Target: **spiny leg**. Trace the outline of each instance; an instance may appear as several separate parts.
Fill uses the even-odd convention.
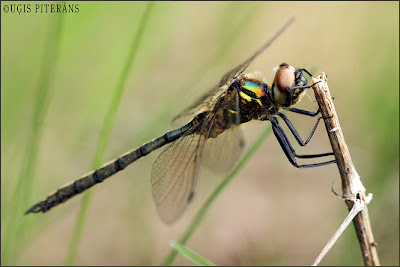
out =
[[[287,108],[287,110],[291,111],[291,112],[303,115],[305,115],[309,116],[314,117],[320,113],[320,110],[319,109],[315,112],[310,111],[302,109],[294,108]]]
[[[296,158],[315,158],[329,156],[334,155],[334,153],[332,152],[323,153],[313,154],[298,155],[295,151],[282,127],[279,124],[277,120],[276,119],[277,125],[277,126],[282,133],[283,135],[283,137],[288,145],[291,151]]]
[[[307,70],[303,68],[298,70],[302,72],[303,72],[303,71],[307,73],[312,79],[313,77],[313,75]]]
[[[319,114],[320,114],[320,109],[319,109],[315,112],[307,110],[295,108],[288,107],[290,108],[287,108],[285,109],[291,112],[303,115],[314,117]],[[334,100],[334,97],[332,97],[332,100]],[[332,117],[327,117],[330,118]]]
[[[315,132],[316,128],[317,128],[320,121],[323,117],[319,117],[316,122],[309,136],[305,142],[303,141],[292,123],[290,121],[285,115],[279,112],[276,114],[279,115],[281,117],[288,127],[298,143],[302,146],[305,146],[310,141],[312,137]]]
[[[288,89],[288,91],[289,93],[294,90],[299,89],[307,89],[311,88],[315,85],[321,81],[317,81],[319,82],[316,82],[310,85],[300,86],[301,85],[295,86],[294,86]]]
[[[281,147],[288,159],[291,164],[297,168],[310,168],[327,165],[330,164],[337,163],[336,160],[327,161],[323,162],[308,164],[303,164],[301,165],[297,164],[295,157],[302,158],[317,158],[332,155],[332,153],[317,154],[311,155],[300,155],[296,154],[285,133],[279,124],[276,118],[274,118],[270,120],[272,124],[272,128],[275,135]]]
[[[307,89],[311,88],[316,84],[320,82],[320,81],[314,83],[312,83],[314,84],[302,86],[298,85],[292,87],[287,90],[289,94],[288,96],[290,105],[289,106],[293,105],[292,92],[293,90],[300,89],[304,90]]]

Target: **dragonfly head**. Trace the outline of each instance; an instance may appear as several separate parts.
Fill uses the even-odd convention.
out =
[[[282,63],[277,68],[272,86],[273,98],[274,103],[278,104],[282,106],[288,107],[298,102],[304,94],[304,88],[291,89],[294,87],[301,86],[305,86],[307,82],[306,78],[303,74],[303,70],[297,70],[292,66],[286,63]]]

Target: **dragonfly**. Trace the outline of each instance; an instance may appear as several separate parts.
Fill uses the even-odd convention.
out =
[[[293,22],[293,17],[267,42],[253,55],[241,64],[224,75],[218,84],[209,90],[205,95],[175,118],[174,122],[185,122],[182,126],[144,144],[138,148],[127,153],[61,188],[27,210],[25,214],[45,212],[81,193],[124,169],[129,165],[159,148],[168,145],[166,149],[159,155],[152,167],[151,176],[152,192],[159,216],[164,223],[170,224],[176,221],[192,201],[195,194],[201,165],[221,173],[226,173],[232,169],[239,159],[244,146],[244,141],[239,125],[255,120],[271,122],[273,132],[289,162],[296,168],[311,168],[336,163],[336,160],[328,160],[315,163],[297,164],[296,158],[310,159],[331,156],[334,152],[304,155],[297,154],[284,130],[277,120],[278,116],[285,123],[299,145],[304,146],[308,144],[314,133],[322,116],[318,118],[308,138],[303,141],[293,124],[282,112],[283,110],[315,118],[320,113],[318,108],[317,112],[291,107],[301,100],[307,89],[311,88],[314,84],[307,85],[307,75],[313,77],[311,73],[304,68],[296,69],[287,63],[283,63],[278,66],[272,83],[268,84],[262,73],[258,72],[246,74],[244,72],[254,60],[272,44]]]

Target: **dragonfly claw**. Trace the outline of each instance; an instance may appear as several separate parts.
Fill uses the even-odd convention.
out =
[[[42,208],[43,201],[41,202],[40,202],[34,205],[28,210],[25,212],[25,216],[26,215],[30,213],[35,213],[44,212]]]

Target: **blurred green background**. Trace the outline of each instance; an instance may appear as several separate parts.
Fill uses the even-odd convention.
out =
[[[248,69],[261,71],[271,80],[272,68],[283,62],[313,70],[316,75],[326,71],[343,131],[355,165],[368,192],[375,194],[369,208],[381,265],[399,265],[399,2],[210,2],[156,2],[152,10],[135,61],[129,72],[104,160],[108,161],[172,129],[170,120],[218,81],[222,75],[254,53],[264,43],[293,15],[297,21]],[[62,14],[28,13],[4,13],[3,7],[15,2],[2,2],[1,35],[1,229],[2,265],[60,265],[64,262],[82,197],[77,197],[46,214],[23,216],[25,210],[64,184],[88,172],[91,168],[104,118],[109,106],[131,43],[146,5],[141,2],[79,2],[79,12]],[[331,191],[332,181],[335,191],[341,192],[339,174],[335,166],[301,170],[291,167],[272,133],[246,166],[215,203],[202,223],[186,246],[218,265],[310,265],[346,216],[347,208]],[[158,217],[152,198],[150,180],[151,166],[161,150],[137,162],[119,174],[96,187],[82,236],[76,263],[80,265],[158,265],[170,251],[169,240],[178,240],[203,202],[222,179],[206,170],[202,172],[195,201],[181,219],[173,226],[165,226]],[[353,225],[349,226],[322,263],[326,265],[362,265],[363,261]],[[330,150],[325,130],[321,125],[309,146],[297,150],[303,154]],[[242,127],[248,145],[252,142],[268,123],[257,122]],[[306,118],[295,117],[293,121],[303,137],[309,132],[314,121]],[[174,264],[182,265],[193,264],[179,255]],[[304,98],[305,104],[315,108],[316,104]],[[35,121],[34,113],[43,110]]]

